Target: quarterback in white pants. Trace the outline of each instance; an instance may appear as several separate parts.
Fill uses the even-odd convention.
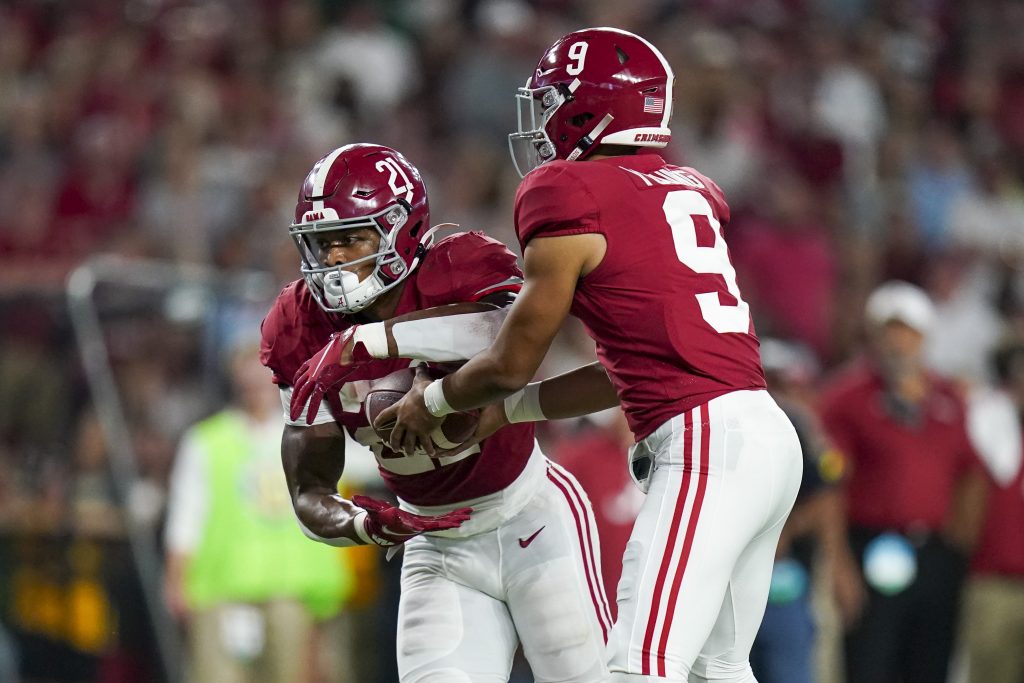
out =
[[[522,406],[523,420],[573,415],[572,398],[601,396],[621,405],[638,444],[633,463],[639,478],[650,479],[649,493],[627,548],[618,596],[619,616],[612,633],[610,670],[613,681],[754,681],[748,654],[765,607],[775,544],[795,497],[803,468],[795,430],[767,393],[749,305],[743,300],[725,239],[731,213],[720,187],[697,170],[668,163],[653,150],[669,143],[674,76],[666,58],[645,39],[625,31],[602,27],[571,32],[549,48],[517,96],[519,129],[508,137],[516,168],[525,174],[515,199],[514,221],[524,258],[525,284],[492,345],[454,373],[410,393],[379,416],[379,425],[396,421],[389,442],[404,451],[424,444],[445,414],[503,400]],[[529,384],[568,313],[578,316],[595,342],[600,365],[593,371],[590,385],[568,393]]]
[[[766,391],[744,391],[725,394],[668,421],[637,445],[634,456],[645,457],[648,451],[653,462],[647,494],[626,549],[618,592],[619,614],[609,643],[612,670],[643,672],[620,680],[664,680],[670,671],[684,671],[691,660],[690,681],[754,681],[747,658],[764,613],[778,538],[799,489],[802,468],[800,445],[790,422]]]

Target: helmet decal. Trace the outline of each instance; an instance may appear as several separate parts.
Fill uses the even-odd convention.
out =
[[[400,284],[415,268],[433,241],[433,231],[424,229],[430,223],[426,189],[418,170],[395,150],[378,145],[352,144],[333,150],[314,165],[300,188],[294,219],[289,232],[300,254],[300,269],[311,293],[323,310],[344,314],[355,313],[371,305],[379,296]],[[376,252],[345,263],[324,263],[320,245],[324,234],[352,229],[373,230],[379,238]],[[356,273],[357,267],[361,273],[367,264],[372,264],[372,271],[361,280]]]
[[[576,160],[586,159],[599,145],[620,145],[640,147],[664,147],[672,137],[668,124],[671,119],[674,75],[666,59],[653,45],[641,37],[623,30],[603,27],[573,32],[560,39],[546,51],[532,75],[516,95],[518,129],[509,136],[509,149],[520,176],[553,159]]]

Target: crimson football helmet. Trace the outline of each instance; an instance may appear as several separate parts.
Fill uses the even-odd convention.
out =
[[[576,31],[561,38],[545,52],[534,73],[516,95],[518,130],[509,135],[510,152],[520,176],[553,159],[582,160],[601,144],[646,147],[663,147],[672,139],[668,125],[672,111],[673,72],[663,55],[648,41],[627,31],[603,27]]]
[[[317,162],[304,180],[299,192],[294,223],[288,228],[301,256],[301,271],[312,294],[322,308],[329,312],[348,314],[357,312],[367,307],[378,297],[403,281],[416,266],[433,242],[433,230],[429,229],[429,213],[426,189],[418,170],[399,153],[387,147],[370,144],[352,144],[335,149]],[[332,266],[323,263],[317,240],[318,234],[356,228],[371,228],[381,236],[377,253],[344,264]],[[361,281],[352,268],[368,261],[374,261],[373,272]]]

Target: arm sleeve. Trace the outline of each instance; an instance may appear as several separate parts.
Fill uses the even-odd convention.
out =
[[[205,477],[203,465],[203,452],[191,434],[186,434],[183,438],[175,459],[170,482],[167,518],[165,529],[165,547],[170,552],[184,554],[192,554],[198,547],[201,541],[208,511],[208,484]]]
[[[600,226],[598,205],[585,183],[573,176],[563,164],[543,165],[529,174],[520,186],[515,199],[515,227],[520,244],[523,250],[534,237],[549,237],[588,233],[604,233]]]
[[[491,311],[421,319],[396,323],[391,328],[399,357],[404,358],[440,362],[452,362],[470,359],[491,345],[508,313],[508,307]]]

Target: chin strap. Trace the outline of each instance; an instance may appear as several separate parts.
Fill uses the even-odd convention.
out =
[[[614,118],[611,113],[607,113],[597,125],[588,133],[581,138],[573,150],[566,158],[567,161],[574,161],[587,152],[595,143],[603,132],[610,124]]]

